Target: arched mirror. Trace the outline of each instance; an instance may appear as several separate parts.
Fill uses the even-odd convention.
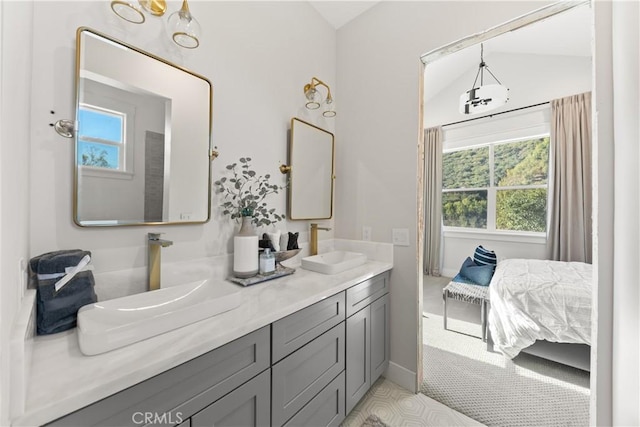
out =
[[[203,223],[210,219],[210,152],[212,87],[207,79],[153,55],[87,28],[79,28],[77,34],[77,62],[76,85],[77,90],[74,205],[74,221],[81,226],[110,226],[179,223]]]

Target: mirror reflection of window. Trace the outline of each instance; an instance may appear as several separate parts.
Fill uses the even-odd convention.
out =
[[[126,136],[125,138],[126,115],[120,112],[107,110],[99,107],[82,104],[78,112],[78,119],[79,123],[77,161],[79,166],[126,171],[125,154]]]

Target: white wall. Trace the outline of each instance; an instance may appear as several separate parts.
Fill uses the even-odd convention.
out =
[[[613,55],[613,98],[615,149],[614,240],[615,244],[613,269],[614,273],[613,342],[613,425],[640,425],[640,419],[640,292],[638,286],[640,270],[640,227],[638,216],[640,205],[640,174],[638,170],[640,151],[638,144],[640,140],[640,87],[639,83],[640,69],[640,2],[615,2],[613,9],[612,19]]]
[[[390,243],[392,228],[406,228],[411,230],[410,246],[394,248],[394,268],[391,279],[391,362],[414,376],[418,365],[420,339],[418,335],[419,312],[418,308],[421,292],[422,268],[418,265],[417,230],[417,150],[421,123],[419,115],[420,82],[423,78],[420,55],[468,35],[481,31],[542,6],[541,2],[442,2],[381,2],[338,31],[338,88],[340,111],[337,132],[342,143],[338,144],[337,159],[336,233],[345,238],[360,238],[362,226],[372,226],[372,240]]]
[[[0,2],[0,266],[0,425],[9,425],[10,369],[9,341],[11,334],[11,327],[24,293],[26,279],[23,267],[29,256],[29,181],[30,131],[29,108],[32,41],[31,28],[33,3],[26,2]]]
[[[36,3],[34,18],[34,66],[32,106],[33,136],[32,140],[31,256],[57,249],[77,247],[92,250],[97,271],[108,271],[146,266],[146,232],[161,231],[175,244],[163,252],[163,261],[170,262],[230,253],[235,224],[220,215],[218,196],[212,195],[212,221],[203,225],[176,225],[160,227],[80,228],[72,224],[72,141],[61,138],[49,128],[49,110],[54,109],[59,118],[74,118],[75,29],[80,26],[88,26],[174,62],[208,78],[213,84],[213,144],[221,154],[213,163],[213,180],[218,179],[223,168],[243,156],[253,157],[253,165],[258,173],[271,173],[276,183],[283,184],[286,178],[278,172],[278,166],[287,161],[287,130],[291,117],[298,116],[331,130],[333,125],[318,114],[312,115],[303,111],[303,86],[315,75],[332,85],[335,81],[335,31],[307,2],[194,2],[189,9],[204,27],[201,46],[193,52],[175,47],[164,32],[163,21],[149,16],[146,23],[139,26],[125,22],[112,13],[107,2],[66,2],[49,1]],[[269,203],[285,213],[286,199],[284,192],[269,199]],[[307,232],[308,221],[280,225],[283,230]],[[172,1],[168,7],[172,13],[180,4]],[[333,233],[323,233],[321,238],[331,237]]]

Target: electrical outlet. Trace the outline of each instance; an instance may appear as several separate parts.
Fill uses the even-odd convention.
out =
[[[372,233],[372,228],[369,226],[363,226],[362,229],[362,240],[365,241],[371,241]]]
[[[409,246],[409,230],[405,228],[401,229],[394,229],[396,228],[392,229],[392,243],[396,246]]]

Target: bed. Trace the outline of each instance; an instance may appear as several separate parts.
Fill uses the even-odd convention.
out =
[[[510,358],[514,358],[523,351],[583,369],[588,370],[589,366],[588,358],[591,341],[591,322],[592,266],[584,263],[526,259],[507,259],[498,263],[489,288],[489,313],[488,318],[489,346]],[[563,343],[560,345],[549,345],[552,343]]]

